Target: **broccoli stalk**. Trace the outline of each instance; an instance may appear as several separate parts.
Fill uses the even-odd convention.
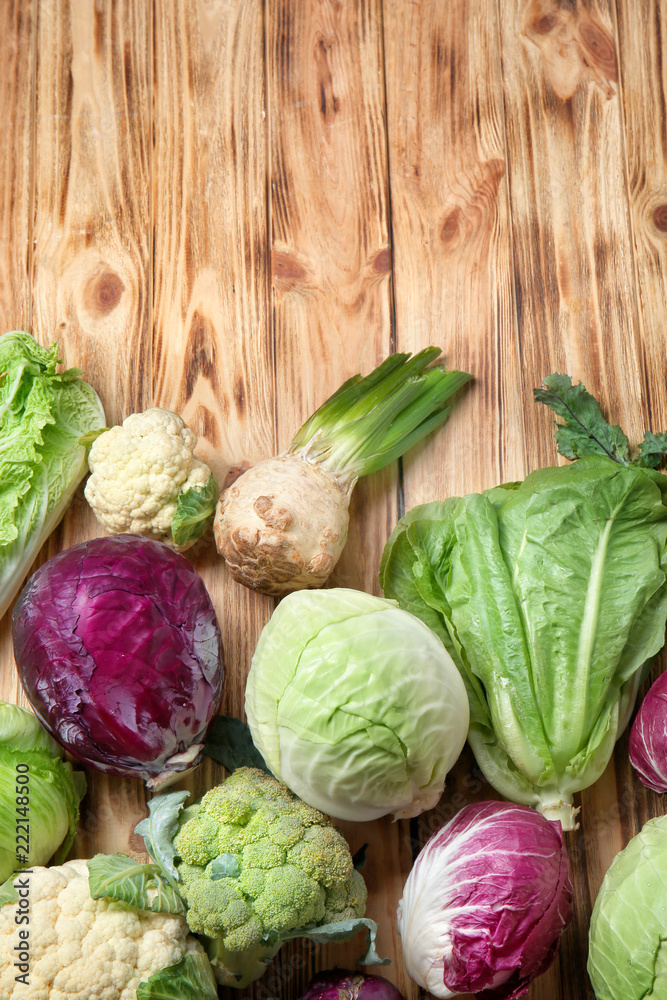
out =
[[[282,939],[272,944],[262,941],[241,951],[231,951],[225,948],[220,938],[210,939],[204,941],[207,954],[217,980],[221,985],[242,988],[246,987],[263,976],[271,962],[282,946]]]

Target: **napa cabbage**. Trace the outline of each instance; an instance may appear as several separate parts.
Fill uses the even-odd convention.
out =
[[[73,368],[58,373],[58,344],[43,348],[27,332],[13,331],[0,336],[0,617],[5,614],[43,543],[62,518],[78,485],[88,470],[87,458],[90,441],[105,425],[105,416],[99,399],[93,388],[80,378],[81,370]]]

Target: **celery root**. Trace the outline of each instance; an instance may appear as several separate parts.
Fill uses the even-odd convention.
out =
[[[349,502],[352,491],[341,488],[335,477],[318,466],[291,454],[283,454],[252,467],[223,493],[214,522],[216,543],[233,576],[248,587],[268,594],[279,595],[290,590],[321,586],[325,583],[341,553],[347,536]]]
[[[393,354],[365,378],[357,374],[342,385],[300,428],[286,451],[249,469],[220,495],[214,522],[215,542],[233,577],[254,590],[277,596],[296,590],[323,586],[332,571],[347,540],[349,498],[358,479],[389,464],[447,419],[449,409],[444,402],[472,376],[464,372],[446,371],[442,365],[429,366],[440,353],[439,348],[427,348],[416,355]]]

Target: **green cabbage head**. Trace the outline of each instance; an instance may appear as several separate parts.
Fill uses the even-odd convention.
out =
[[[418,619],[393,602],[347,588],[293,592],[280,603],[259,639],[247,682],[245,708],[253,740],[273,774],[307,803],[335,818],[366,821],[391,813],[396,817],[411,817],[435,805],[442,794],[446,775],[459,756],[467,735],[469,712],[465,686],[443,643]]]
[[[74,771],[71,764],[63,760],[63,751],[45,730],[34,714],[16,705],[0,702],[0,885],[14,872],[34,865],[43,866],[55,855],[54,864],[60,864],[65,860],[75,836],[79,813],[79,803],[87,788],[83,772]]]
[[[667,815],[646,822],[642,829],[615,858],[604,878],[594,906],[590,925],[588,971],[597,1000],[667,1000]]]

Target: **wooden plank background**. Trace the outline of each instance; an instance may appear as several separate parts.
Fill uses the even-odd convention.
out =
[[[378,593],[377,570],[383,546],[398,516],[418,502],[486,488],[557,461],[550,414],[532,402],[532,389],[550,371],[567,371],[594,392],[634,441],[667,425],[667,339],[663,328],[667,290],[667,8],[661,0],[145,0],[5,0],[0,6],[0,110],[4,139],[0,152],[0,329],[27,328],[44,344],[57,339],[67,364],[81,367],[102,398],[110,422],[153,404],[178,410],[200,437],[200,452],[219,478],[284,446],[305,417],[351,373],[368,371],[390,352],[438,344],[448,365],[474,373],[445,428],[393,467],[360,483],[352,501],[350,539],[331,582]],[[554,965],[529,991],[534,1000],[588,1000],[593,997],[585,972],[588,919],[599,884],[613,856],[665,802],[635,781],[627,760],[627,733],[602,780],[581,795],[581,828],[567,837],[574,872],[575,915]],[[404,971],[394,912],[413,858],[428,836],[467,802],[493,796],[465,750],[438,807],[418,820],[342,825],[353,849],[368,840],[369,915],[380,922],[379,948],[393,962],[382,971],[411,1000],[420,995]],[[208,536],[191,554],[215,602],[226,648],[227,678],[223,711],[242,715],[244,683],[255,642],[275,603],[231,582]],[[140,784],[91,773],[75,854],[141,849],[131,830],[146,808]],[[247,997],[297,1000],[314,970],[354,962],[361,944],[325,947],[297,942],[283,949],[267,976],[247,991]],[[80,492],[37,560],[100,532]],[[0,625],[0,698],[27,704],[15,677],[7,615]],[[188,785],[196,795],[223,773],[208,763]]]

